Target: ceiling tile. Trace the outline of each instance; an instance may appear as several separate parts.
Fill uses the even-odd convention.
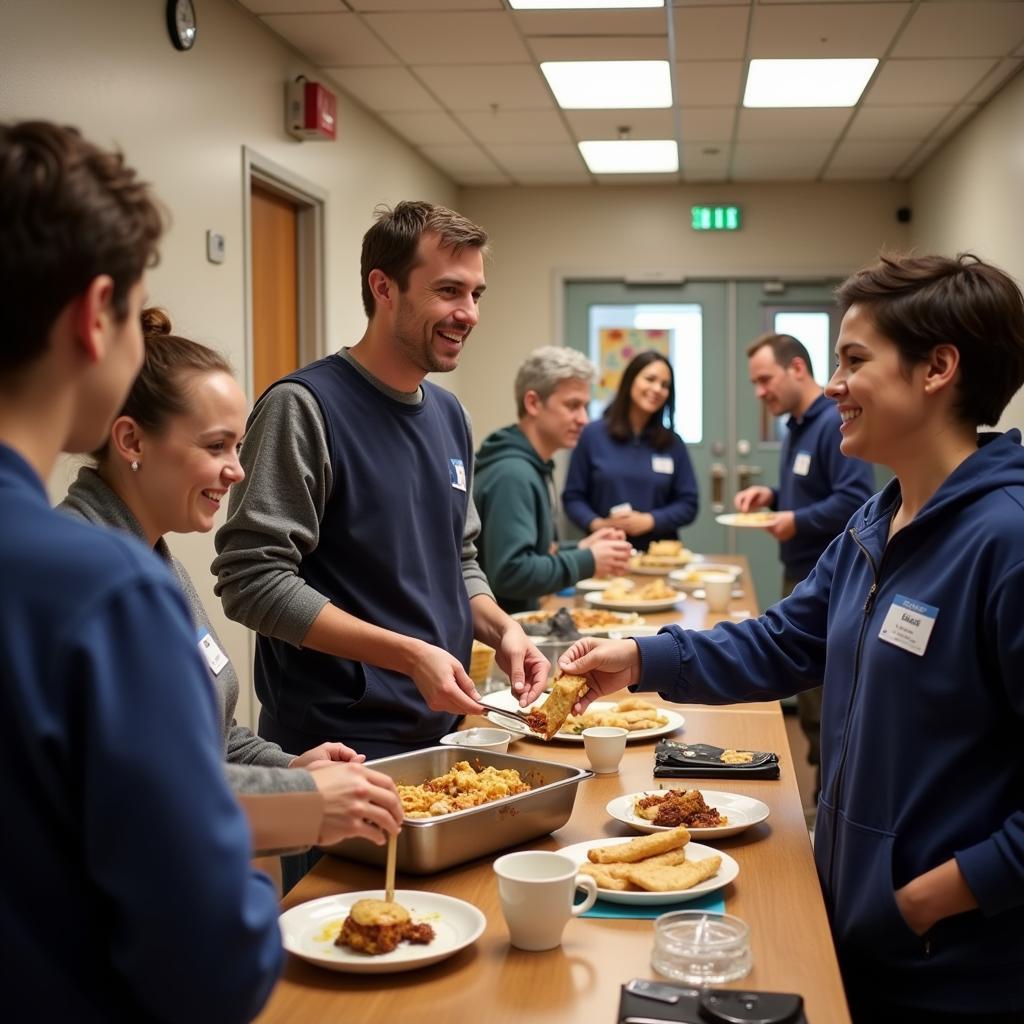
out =
[[[951,105],[938,105],[862,107],[855,115],[845,139],[853,140],[894,140],[898,139],[921,140],[927,137],[940,121],[953,109]]]
[[[571,36],[594,35],[628,36],[633,35],[647,35],[664,36],[666,32],[667,16],[664,9],[639,9],[635,10],[528,11],[514,12],[512,16],[522,33],[529,37],[563,35]]]
[[[737,141],[765,141],[814,140],[831,143],[837,139],[850,119],[852,111],[848,108],[802,109],[740,109],[737,136]]]
[[[477,12],[455,13],[446,12],[433,14],[405,13],[370,14],[364,16],[366,22],[407,64],[425,63],[475,64],[492,61],[497,62],[529,61],[529,55],[508,14],[504,12]]]
[[[620,137],[620,127],[629,127],[628,137],[632,139],[658,139],[673,138],[675,132],[673,111],[658,109],[621,109],[617,110],[581,110],[565,111],[565,116],[576,140],[616,139]]]
[[[979,110],[979,106],[974,104],[965,104],[957,107],[949,118],[940,125],[935,136],[940,139],[946,139],[954,133]]]
[[[503,10],[504,6],[502,0],[344,0],[352,9],[361,12],[441,10],[445,11],[492,10]],[[299,4],[306,0],[294,0]],[[342,0],[333,0],[337,4]]]
[[[827,180],[860,179],[880,179],[892,177],[920,143],[916,140],[899,140],[877,141],[844,140],[839,146],[823,176]]]
[[[325,71],[344,89],[367,107],[377,113],[400,111],[440,111],[440,106],[405,67],[357,68],[340,68],[324,67]]]
[[[992,2],[988,0],[919,5],[893,51],[893,57],[943,57],[1002,56],[1008,54],[1024,38],[1024,0],[1017,2]]]
[[[529,42],[535,58],[539,61],[592,60],[668,60],[667,38],[663,36],[647,36],[614,37],[606,36],[560,36],[532,38]]]
[[[957,130],[972,116],[977,112],[978,107],[974,105],[965,105],[955,109],[953,113],[940,127],[936,133],[917,150],[913,152],[910,159],[898,170],[897,178],[904,179],[910,177],[937,151],[941,148],[952,134]]]
[[[797,142],[779,141],[773,142],[751,141],[736,144],[732,165],[732,179],[737,181],[766,180],[801,180],[816,179],[832,147],[832,142]]]
[[[676,11],[674,19],[677,58],[690,60],[743,59],[745,51],[749,12],[749,7],[680,8]]]
[[[452,145],[426,145],[419,147],[425,157],[443,170],[453,175],[480,173],[488,175],[502,175],[503,173],[485,153],[476,145],[450,144]]]
[[[272,30],[281,36],[307,56],[314,64],[324,66],[359,66],[394,65],[401,62],[361,23],[359,16],[351,13],[307,14],[265,15],[261,20]]]
[[[882,57],[888,49],[897,30],[911,8],[911,3],[876,3],[866,18],[864,8],[851,4],[810,4],[755,8],[749,42],[749,56],[753,58],[819,58]]]
[[[512,111],[500,110],[496,112],[467,111],[459,113],[458,119],[477,141],[487,144],[533,143],[537,144],[560,143],[570,144],[572,140],[558,113],[554,111]]]
[[[414,72],[448,109],[455,111],[490,110],[495,106],[500,110],[555,110],[554,101],[538,68],[532,64],[495,64],[491,65],[431,66],[418,66],[413,68]]]
[[[258,14],[277,13],[343,12],[347,10],[342,0],[238,0],[242,5],[254,13]]]
[[[523,173],[528,174],[532,172],[564,172],[578,174],[589,177],[584,162],[576,146],[570,142],[563,145],[494,145],[486,147],[496,162],[514,177],[520,178]]]
[[[1008,58],[999,62],[971,92],[966,98],[966,102],[977,103],[984,102],[1003,86],[1021,67],[1024,61],[1017,58]]]
[[[388,124],[401,136],[414,145],[470,144],[472,141],[448,113],[440,112],[407,112],[382,114],[382,119]]]
[[[742,61],[691,61],[675,65],[676,100],[683,106],[732,105],[739,103],[744,65]]]
[[[685,143],[682,148],[682,173],[685,180],[697,182],[702,181],[724,181],[728,174],[729,157],[731,146],[726,140],[716,144],[704,143]]]
[[[734,107],[694,107],[682,109],[681,114],[682,135],[684,139],[696,141],[723,139],[731,139],[733,132],[736,111]]]
[[[957,103],[965,98],[995,64],[995,60],[981,59],[951,59],[947,60],[887,60],[878,71],[862,101],[865,105],[903,105],[919,103]]]

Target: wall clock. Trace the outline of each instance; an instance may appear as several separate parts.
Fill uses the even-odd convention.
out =
[[[195,11],[192,0],[167,0],[166,7],[166,14],[167,26],[173,45],[179,50],[185,51],[191,49],[195,42],[197,31],[197,23]]]

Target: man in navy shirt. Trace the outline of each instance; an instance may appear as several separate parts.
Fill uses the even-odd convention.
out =
[[[98,1022],[244,1022],[256,1016],[271,990],[282,961],[275,892],[269,879],[249,867],[249,831],[225,779],[215,698],[181,590],[156,555],[127,535],[73,520],[49,507],[44,483],[62,452],[88,452],[100,447],[141,363],[145,268],[155,259],[162,218],[149,192],[118,154],[99,150],[71,129],[40,122],[0,125],[0,408],[0,617],[0,801],[15,833],[0,848],[0,938],[5,960],[4,1004],[10,1020]]]
[[[874,491],[874,468],[859,459],[844,457],[840,450],[840,417],[834,403],[827,398],[813,376],[811,361],[805,346],[791,335],[769,333],[756,338],[747,349],[750,377],[757,397],[774,417],[788,414],[787,430],[780,453],[780,479],[776,489],[758,484],[738,492],[734,505],[741,513],[760,508],[775,510],[777,514],[765,529],[780,542],[780,559],[784,567],[782,597],[786,596],[806,577],[831,541],[843,530],[850,517]],[[797,694],[800,723],[809,743],[808,761],[819,771],[821,687]]]

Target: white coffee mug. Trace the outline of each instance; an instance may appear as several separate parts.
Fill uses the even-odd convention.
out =
[[[707,573],[702,580],[705,593],[705,598],[709,612],[722,613],[728,610],[732,597],[732,592],[734,585],[734,579],[730,574]]]
[[[616,772],[625,750],[627,730],[619,727],[604,727],[597,726],[584,729],[582,733],[585,750],[594,773],[607,774]]]
[[[564,928],[570,917],[578,916],[593,906],[597,896],[596,882],[591,876],[577,873],[576,863],[562,854],[544,851],[521,851],[502,856],[495,861],[494,870],[497,876],[501,906],[509,930],[511,945],[523,950],[538,951],[552,949],[560,945]],[[586,899],[574,905],[575,891],[581,888],[586,891]]]

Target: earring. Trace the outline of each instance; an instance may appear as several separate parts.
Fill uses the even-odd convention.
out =
[[[138,459],[133,459],[130,464],[130,470],[134,473],[138,473],[140,466]]]

